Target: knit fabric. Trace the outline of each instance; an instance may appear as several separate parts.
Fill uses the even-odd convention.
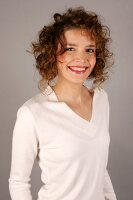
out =
[[[41,179],[43,184],[38,193],[38,200],[116,200],[116,196],[107,170],[108,154],[110,140],[109,131],[109,106],[107,93],[102,89],[95,88],[92,105],[92,116],[90,122],[84,119],[76,113],[64,102],[59,102],[55,93],[50,86],[47,86],[43,94],[39,93],[27,101],[18,109],[16,122],[13,133],[12,150],[12,158],[10,175],[9,180],[9,189],[12,200],[32,200],[31,190],[30,177],[35,159],[37,160],[41,169]]]

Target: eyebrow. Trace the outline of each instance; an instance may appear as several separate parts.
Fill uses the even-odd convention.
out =
[[[77,47],[78,45],[70,43],[66,44],[69,46],[73,46]],[[84,46],[87,47],[96,47],[95,43],[94,45],[92,44]]]

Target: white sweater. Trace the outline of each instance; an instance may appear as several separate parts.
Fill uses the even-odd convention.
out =
[[[110,141],[109,130],[109,107],[107,93],[102,89],[95,89],[93,99],[93,106],[92,117],[90,121],[85,120],[77,114],[64,102],[59,102],[55,93],[50,86],[47,86],[44,94],[40,93],[36,95],[24,103],[19,109],[17,113],[17,118],[13,132],[12,151],[12,160],[9,180],[9,189],[12,200],[32,200],[30,188],[31,186],[30,182],[30,177],[35,158],[37,160],[42,172],[41,178],[43,183],[44,183],[38,193],[38,200],[116,200],[116,198],[110,178],[106,168],[107,166],[109,145]]]

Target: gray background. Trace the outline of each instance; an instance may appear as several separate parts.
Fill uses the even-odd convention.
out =
[[[11,155],[11,144],[12,132],[16,118],[17,109],[27,100],[38,92],[37,83],[39,77],[33,65],[34,59],[32,55],[26,52],[26,49],[29,49],[30,44],[36,37],[38,31],[52,18],[52,14],[57,11],[62,11],[62,9],[72,6],[83,5],[88,10],[93,10],[104,17],[104,21],[111,29],[111,33],[113,41],[112,48],[115,54],[115,63],[110,80],[106,83],[105,88],[108,93],[110,101],[110,132],[111,138],[108,168],[118,200],[129,200],[133,199],[132,189],[133,191],[133,147],[132,143],[133,139],[133,108],[132,104],[133,100],[132,86],[133,72],[132,60],[133,56],[133,0],[84,0],[59,0],[55,1],[49,0],[48,1],[42,0],[1,0],[0,3],[0,67],[1,70],[0,75],[0,115],[1,113],[0,124],[1,129],[0,138],[0,199],[6,200],[10,199],[8,188],[8,181],[10,169]],[[32,192],[35,200],[41,184],[40,177],[40,170],[36,162],[35,163],[32,174]]]

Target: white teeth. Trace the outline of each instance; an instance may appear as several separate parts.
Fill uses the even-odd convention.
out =
[[[83,71],[87,68],[83,67],[82,68],[76,67],[68,67],[70,68],[77,71]]]

